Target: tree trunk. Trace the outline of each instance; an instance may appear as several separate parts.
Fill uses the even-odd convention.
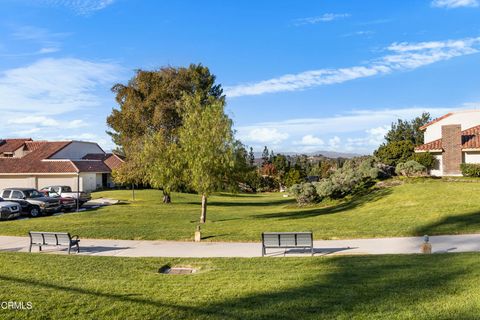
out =
[[[204,193],[202,196],[202,205],[201,212],[200,223],[204,224],[206,222],[207,208],[207,197]]]
[[[169,193],[164,193],[163,199],[163,203],[167,204],[171,203],[171,197]]]

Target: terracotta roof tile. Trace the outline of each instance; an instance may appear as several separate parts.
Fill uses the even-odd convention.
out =
[[[75,166],[77,167],[80,172],[92,172],[103,173],[107,173],[111,172],[110,168],[102,161],[98,160],[82,160],[78,161],[72,161]]]
[[[25,155],[20,158],[0,158],[0,173],[6,174],[33,173],[65,173],[92,172],[107,173],[124,161],[116,155],[112,154],[90,154],[84,157],[85,160],[74,160],[64,159],[54,160],[49,158],[56,153],[64,148],[72,142],[70,141],[59,141],[55,142],[45,141],[33,141],[30,139],[5,139],[3,144],[0,145],[0,152],[12,152],[24,146]]]
[[[100,160],[104,162],[111,170],[118,168],[124,161],[124,160],[121,156],[111,153],[108,153],[104,154],[87,154],[87,155],[83,157],[83,159],[96,160]]]
[[[462,131],[462,149],[480,149],[480,125]],[[442,143],[442,139],[438,139],[419,146],[415,147],[415,151],[443,150]]]
[[[17,150],[24,145],[27,141],[31,141],[31,139],[30,138],[26,138],[24,139],[0,139],[0,153],[7,152],[13,152]]]

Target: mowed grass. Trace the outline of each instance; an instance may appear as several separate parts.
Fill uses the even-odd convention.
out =
[[[221,194],[210,197],[206,224],[202,226],[202,236],[205,241],[259,241],[261,233],[265,231],[313,231],[315,239],[359,238],[378,237],[476,233],[480,232],[480,183],[464,180],[454,182],[450,181],[428,179],[373,191],[367,195],[341,202],[325,204],[312,207],[297,207],[293,199],[285,197],[280,193],[250,195],[246,194]],[[173,203],[168,205],[163,204],[161,190],[144,190],[136,191],[136,201],[131,202],[131,190],[96,192],[93,197],[110,197],[130,202],[91,211],[31,219],[0,222],[0,234],[26,236],[29,230],[44,231],[67,231],[85,238],[192,240],[200,213],[200,196],[193,194],[172,194]]]
[[[291,319],[477,319],[480,312],[480,269],[478,265],[480,254],[458,254],[367,256],[309,258],[196,259],[132,258],[15,253],[0,253],[0,301],[32,302],[32,310],[0,310],[0,319]],[[189,275],[165,275],[156,273],[164,264],[198,267],[199,272]]]

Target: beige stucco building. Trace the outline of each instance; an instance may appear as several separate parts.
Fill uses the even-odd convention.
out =
[[[112,187],[114,184],[111,177],[112,170],[120,165],[123,161],[120,157],[114,154],[105,153],[97,143],[78,141],[34,141],[30,139],[0,139],[0,189],[15,187],[41,188],[52,185],[63,185],[70,186],[73,190],[86,191],[91,191],[101,188]]]
[[[460,164],[465,163],[480,163],[480,110],[471,110],[465,111],[451,112],[427,124],[421,128],[424,132],[424,144],[415,148],[415,152],[429,152],[433,154],[436,159],[436,166],[430,170],[430,174],[436,176],[461,176]]]

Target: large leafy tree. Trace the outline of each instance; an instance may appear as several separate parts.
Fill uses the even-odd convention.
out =
[[[112,89],[115,94],[119,109],[113,109],[106,121],[111,130],[107,131],[126,157],[126,163],[116,176],[118,182],[133,181],[141,181],[164,190],[164,202],[170,202],[170,192],[176,188],[180,180],[176,178],[180,169],[180,163],[174,155],[178,146],[178,130],[182,125],[186,110],[182,105],[181,101],[184,96],[196,96],[198,103],[194,106],[201,109],[213,101],[220,103],[224,102],[221,85],[215,84],[215,76],[210,73],[208,68],[201,65],[192,64],[187,68],[180,68],[166,67],[153,71],[138,70],[133,78],[126,84],[115,84]]]
[[[182,175],[186,165],[185,159],[182,155],[178,139],[174,141],[168,140],[163,132],[159,131],[153,135],[147,137],[144,141],[143,151],[140,154],[140,161],[143,165],[145,169],[145,180],[153,187],[162,189],[164,194],[163,203],[171,203],[171,192],[179,189],[184,184]]]
[[[396,123],[392,123],[391,129],[386,133],[385,138],[386,142],[381,145],[373,154],[382,162],[389,165],[396,166],[399,162],[404,162],[412,158],[414,154],[414,147],[418,145],[423,144],[424,140],[423,132],[420,128],[427,123],[431,121],[431,117],[429,113],[424,112],[419,116],[409,121],[407,120],[398,119]]]
[[[175,129],[181,126],[184,111],[179,102],[185,94],[196,95],[201,99],[199,107],[203,107],[209,99],[224,101],[221,85],[215,84],[215,76],[211,74],[208,68],[201,65],[192,64],[187,68],[181,68],[165,67],[155,71],[138,70],[133,78],[126,84],[119,83],[113,86],[111,90],[115,93],[119,109],[113,109],[107,120],[107,124],[112,130],[108,132],[112,137],[113,141],[120,147],[124,147],[137,138],[150,134],[161,132],[167,137],[171,137]]]
[[[424,143],[424,138],[423,131],[419,129],[427,123],[431,121],[431,117],[429,113],[425,112],[419,116],[409,121],[407,120],[398,119],[396,123],[392,123],[391,128],[386,134],[385,139],[387,143],[402,141],[410,141],[416,146]]]
[[[225,188],[225,185],[232,182],[229,175],[235,167],[236,149],[236,143],[232,129],[232,122],[224,112],[224,102],[211,98],[210,97],[205,105],[200,95],[194,96],[184,96],[183,105],[186,110],[182,126],[179,131],[179,137],[181,144],[182,154],[187,164],[185,172],[186,180],[192,188],[202,195],[202,203],[200,223],[206,222],[208,196],[214,191]],[[244,153],[242,150],[242,158],[244,159]],[[203,103],[205,107],[200,107]]]

